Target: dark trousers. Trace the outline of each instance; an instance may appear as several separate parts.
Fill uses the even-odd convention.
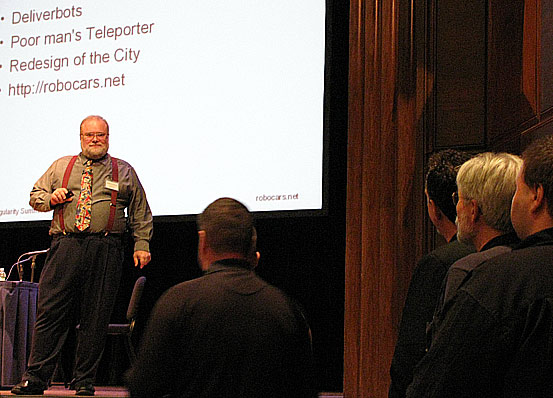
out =
[[[107,330],[120,282],[123,254],[121,238],[112,235],[94,234],[84,235],[59,235],[54,237],[39,282],[39,290],[37,316],[28,368],[23,378],[47,385],[56,367],[57,359],[69,332],[78,322],[77,342],[74,375],[72,384],[76,387],[94,382],[106,340]]]

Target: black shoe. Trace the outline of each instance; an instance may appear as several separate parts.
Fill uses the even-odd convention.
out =
[[[80,396],[94,396],[95,394],[95,390],[93,385],[91,384],[85,384],[87,385],[82,385],[78,387],[76,387],[76,391],[75,395]]]
[[[11,390],[11,393],[17,395],[43,395],[45,387],[40,383],[34,382],[29,380],[25,380],[14,386]]]

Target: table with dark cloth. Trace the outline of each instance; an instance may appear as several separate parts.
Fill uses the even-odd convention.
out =
[[[38,292],[38,283],[10,281],[0,281],[0,320],[2,327],[0,333],[0,383],[2,387],[16,385],[20,380],[25,370],[30,350],[34,324],[36,319],[36,307]]]

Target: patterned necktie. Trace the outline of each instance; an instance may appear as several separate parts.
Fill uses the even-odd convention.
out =
[[[85,167],[82,174],[81,183],[81,190],[77,204],[75,225],[78,230],[83,231],[89,227],[91,218],[92,187],[92,160],[88,159],[84,164]]]

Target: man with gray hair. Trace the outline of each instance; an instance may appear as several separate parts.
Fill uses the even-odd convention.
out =
[[[489,259],[503,253],[510,251],[519,240],[515,233],[511,222],[510,213],[512,199],[516,188],[516,177],[522,165],[522,159],[518,156],[506,153],[497,153],[485,152],[474,157],[462,165],[457,176],[457,192],[453,194],[453,200],[456,205],[457,215],[456,225],[458,239],[465,244],[474,246],[477,252],[455,262],[449,270],[445,280],[445,287],[442,304],[452,297],[472,269]]]
[[[56,160],[36,182],[30,194],[30,205],[39,212],[54,212],[50,229],[51,246],[40,277],[36,319],[27,370],[19,383],[10,391],[17,395],[43,395],[54,373],[59,355],[70,331],[79,323],[72,387],[78,396],[93,396],[95,392],[94,384],[105,344],[110,317],[114,307],[123,267],[125,234],[129,230],[134,241],[133,257],[135,266],[142,268],[150,262],[151,258],[149,243],[153,232],[153,217],[143,188],[134,169],[129,163],[108,154],[110,133],[107,121],[99,115],[90,115],[80,123],[80,136],[81,154],[72,156],[65,156]]]

